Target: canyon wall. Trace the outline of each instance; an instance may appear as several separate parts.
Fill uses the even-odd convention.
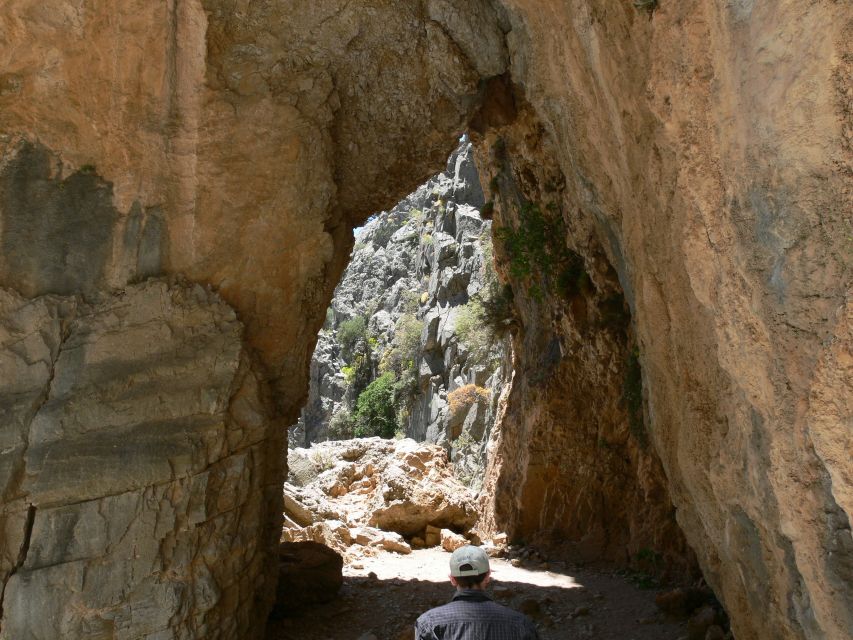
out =
[[[281,521],[280,469],[285,428],[295,420],[306,394],[308,362],[329,301],[352,246],[351,227],[377,209],[389,207],[444,165],[479,100],[479,78],[501,72],[506,62],[502,31],[487,4],[473,1],[463,14],[439,1],[429,12],[411,2],[166,0],[146,1],[11,0],[0,7],[0,337],[3,343],[0,365],[0,638],[259,638],[273,592],[274,553]],[[477,47],[461,47],[454,38],[477,33]]]
[[[516,336],[517,379],[497,436],[490,518],[523,536],[553,532],[574,542],[578,553],[602,555],[613,542],[633,554],[648,540],[653,554],[670,555],[672,538],[662,529],[660,487],[669,489],[677,520],[707,579],[728,608],[736,638],[848,638],[853,630],[853,543],[851,539],[851,252],[851,77],[853,18],[849,2],[656,2],[643,12],[624,2],[507,1],[513,89],[493,104],[505,124],[477,139],[493,186],[498,265],[512,283],[521,326]],[[531,249],[530,234],[541,228],[561,233],[571,254],[550,247],[542,258]]]
[[[10,0],[0,10],[0,264],[2,357],[0,447],[0,638],[239,638],[260,636],[269,596],[270,556],[279,519],[281,436],[306,397],[309,355],[352,244],[351,228],[375,211],[390,207],[442,166],[465,128],[471,130],[495,219],[497,267],[510,287],[517,375],[494,438],[485,517],[513,534],[566,539],[573,553],[689,566],[689,542],[705,575],[727,607],[737,638],[847,638],[853,625],[850,263],[853,25],[848,1],[663,0],[637,4],[621,0],[232,1],[222,0]]]
[[[484,201],[472,145],[465,139],[448,159],[446,169],[429,180],[387,212],[376,214],[360,229],[350,262],[337,286],[311,361],[309,395],[298,424],[289,430],[289,447],[308,447],[320,441],[377,435],[401,435],[447,447],[454,471],[467,485],[478,490],[482,483],[488,438],[495,420],[498,401],[508,381],[509,345],[503,332],[483,321],[496,285],[490,222],[479,217]],[[371,425],[358,413],[358,399],[376,389],[388,389],[384,396],[390,424]]]

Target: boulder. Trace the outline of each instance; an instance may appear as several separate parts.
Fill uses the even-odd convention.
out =
[[[276,595],[275,612],[280,615],[287,615],[303,609],[307,605],[329,602],[335,598],[343,582],[342,570],[343,566],[343,557],[328,546],[312,541],[280,543],[279,552],[279,577]]]
[[[440,534],[441,546],[445,551],[452,552],[464,546],[469,543],[464,537],[448,529],[441,529]]]

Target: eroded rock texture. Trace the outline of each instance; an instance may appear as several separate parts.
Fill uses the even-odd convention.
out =
[[[281,518],[262,495],[281,453],[266,426],[293,423],[305,393],[309,357],[329,299],[351,248],[350,228],[375,210],[389,207],[440,167],[469,123],[495,202],[495,221],[516,232],[547,228],[551,259],[513,267],[513,256],[535,245],[517,239],[496,252],[515,294],[518,385],[508,401],[492,474],[494,524],[566,537],[612,557],[656,550],[676,561],[682,551],[673,516],[730,614],[737,638],[847,638],[853,628],[851,594],[850,330],[851,15],[849,2],[662,0],[649,12],[622,0],[447,0],[143,1],[9,0],[0,9],[0,281],[3,293],[2,539],[3,634],[8,637],[174,638],[247,637],[258,633],[268,606],[252,596],[275,567],[265,532]],[[220,297],[188,286],[139,282],[165,273],[214,287]],[[260,401],[269,382],[275,392],[275,416]],[[237,418],[241,397],[254,409]]]
[[[502,30],[488,2],[470,2],[463,11],[446,2],[261,1],[173,0],[90,3],[73,0],[13,0],[0,7],[0,282],[5,291],[3,317],[2,520],[3,636],[11,638],[243,638],[261,634],[274,578],[274,547],[266,534],[280,527],[281,510],[264,495],[282,456],[278,425],[294,422],[306,391],[308,361],[326,308],[352,244],[351,226],[377,209],[390,206],[442,166],[480,100],[480,78],[503,72],[506,57]],[[147,278],[172,275],[216,289],[207,301],[171,303],[184,290],[143,283]],[[242,396],[272,399],[243,416]],[[243,379],[259,387],[241,393]]]
[[[580,257],[587,282],[564,253],[554,265],[534,265],[531,275],[513,269],[521,250],[514,230],[503,244],[502,269],[512,278],[521,324],[516,340],[520,366],[527,371],[507,403],[498,464],[493,471],[495,521],[510,520],[518,532],[542,531],[549,526],[579,542],[597,546],[650,539],[667,551],[660,488],[668,488],[679,524],[708,578],[730,613],[736,638],[847,638],[853,629],[850,516],[850,267],[849,222],[851,211],[851,11],[844,3],[660,2],[652,13],[635,11],[628,2],[507,2],[514,99],[495,100],[493,111],[506,120],[517,109],[517,123],[486,135],[498,223],[530,233],[534,205]],[[631,323],[611,317],[623,295]],[[562,272],[572,277],[569,290],[559,287]],[[645,416],[638,422],[630,415],[633,403]],[[648,449],[660,455],[662,471]]]
[[[243,330],[232,309],[204,288],[150,281],[88,304],[76,298],[48,295],[27,299],[4,289],[0,295],[0,323],[3,425],[0,482],[4,503],[1,519],[4,542],[0,565],[3,581],[2,638],[46,638],[239,637],[253,629],[252,602],[269,602],[273,584],[266,574],[266,552],[279,538],[273,519],[280,508],[277,461],[265,451],[276,440],[251,360],[242,343]]]

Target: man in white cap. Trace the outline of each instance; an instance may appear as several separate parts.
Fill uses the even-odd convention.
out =
[[[457,591],[450,603],[427,611],[418,618],[415,627],[415,640],[539,640],[535,626],[526,616],[494,602],[484,591],[490,579],[489,557],[480,547],[464,546],[453,552],[450,561],[450,581]]]

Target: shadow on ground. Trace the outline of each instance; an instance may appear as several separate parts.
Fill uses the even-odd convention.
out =
[[[654,591],[638,589],[617,575],[605,572],[569,577],[547,572],[536,572],[535,583],[496,580],[487,590],[493,599],[530,616],[537,625],[542,640],[596,639],[603,640],[675,640],[685,635],[683,624],[665,621],[654,605]],[[423,611],[448,602],[454,591],[449,583],[412,579],[347,576],[337,598],[332,602],[307,608],[297,616],[269,621],[266,640],[357,640],[366,634],[372,634],[379,640],[411,640],[414,621]],[[549,576],[560,583],[556,586],[547,586]]]

